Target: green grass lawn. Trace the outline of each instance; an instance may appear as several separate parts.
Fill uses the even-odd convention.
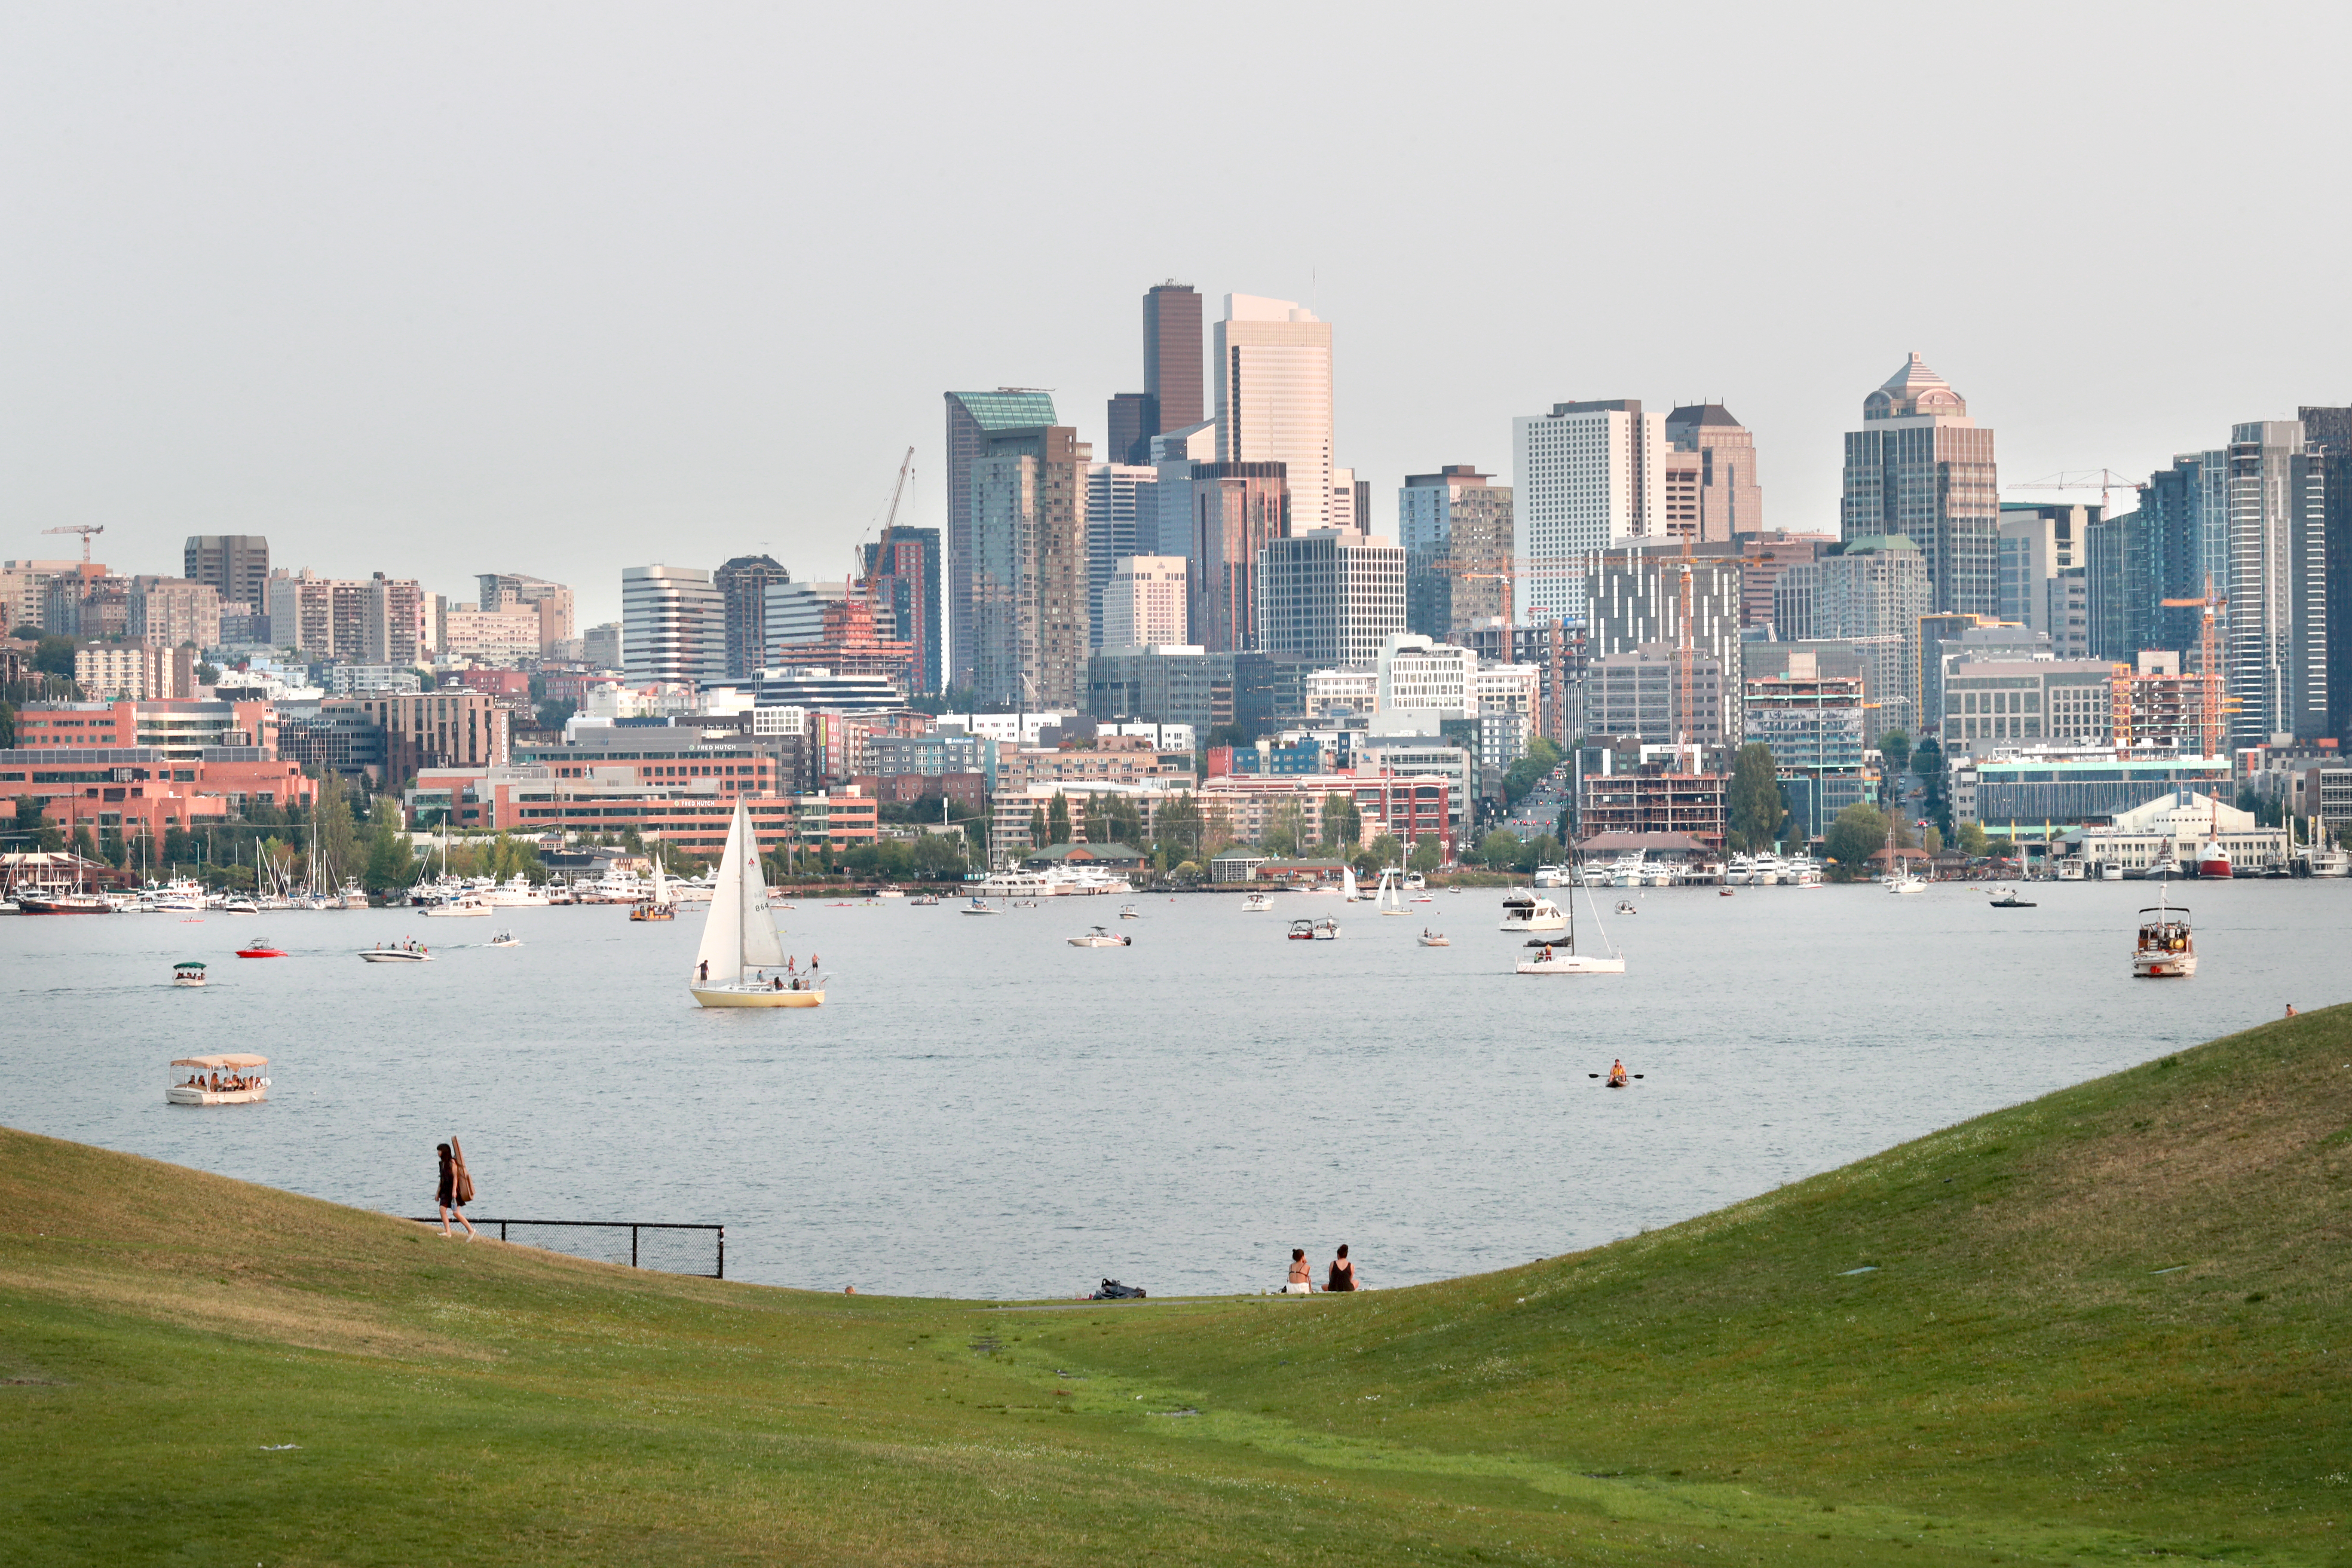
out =
[[[268,1563],[1265,1562],[1939,1563],[2149,1560],[2352,1565],[2352,1415],[2347,1413],[2346,1250],[2352,1225],[2352,1007],[2272,1025],[1960,1126],[1664,1232],[1490,1276],[1365,1295],[992,1310],[973,1303],[825,1296],[628,1271],[488,1242],[467,1246],[394,1220],[82,1146],[0,1130],[0,1563]]]

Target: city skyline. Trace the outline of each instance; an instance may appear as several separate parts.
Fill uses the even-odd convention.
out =
[[[781,107],[764,90],[775,62],[800,48],[879,48],[878,21],[839,17],[811,28],[745,9],[686,26],[620,15],[605,33],[494,25],[455,38],[406,20],[254,13],[234,25],[169,16],[126,34],[68,11],[15,23],[5,116],[21,157],[4,177],[23,240],[5,263],[20,376],[1,408],[10,513],[22,530],[102,522],[117,558],[164,561],[186,534],[266,533],[283,562],[344,577],[371,569],[372,533],[411,541],[410,570],[446,591],[478,568],[463,546],[495,530],[501,560],[582,584],[583,625],[616,616],[618,570],[657,552],[709,565],[751,552],[819,576],[881,511],[904,447],[918,447],[910,522],[945,525],[939,388],[1043,385],[1104,459],[1106,401],[1139,386],[1138,295],[1172,274],[1212,300],[1231,290],[1294,299],[1336,327],[1337,457],[1380,497],[1448,461],[1508,473],[1508,418],[1568,399],[1639,393],[1663,408],[1720,398],[1757,433],[1777,527],[1830,530],[1853,395],[1916,347],[2000,431],[2004,485],[2104,464],[2136,479],[2248,423],[2352,401],[2346,305],[2322,291],[2294,332],[2209,341],[2187,355],[2168,326],[2245,279],[2227,232],[2188,227],[2126,269],[2099,260],[2137,214],[2168,210],[2184,182],[2220,178],[2249,203],[2290,199],[2289,172],[2251,153],[2294,140],[2342,18],[2305,17],[2294,56],[2231,75],[2254,44],[2231,35],[2197,63],[2170,52],[2162,14],[2051,19],[2046,38],[2177,106],[2160,125],[2122,115],[2095,89],[2051,101],[2011,61],[1999,27],[1919,50],[1927,19],[1883,18],[1876,46],[1900,52],[1916,102],[2033,102],[2035,112],[1927,144],[1859,132],[1853,47],[1829,16],[1727,18],[1704,58],[1667,48],[1664,18],[1534,19],[1518,27],[1477,113],[1402,135],[1366,89],[1418,66],[1405,40],[1359,28],[1331,45],[1349,64],[1300,91],[1278,58],[1225,60],[1213,17],[1160,47],[1169,68],[1140,84],[1083,62],[1117,57],[1124,32],[1055,46],[1071,92],[1059,122],[1083,189],[1117,190],[1120,156],[1085,137],[1083,114],[1126,96],[1172,106],[1200,79],[1244,108],[1197,118],[1225,223],[1202,225],[1196,203],[1164,203],[1043,253],[981,184],[908,154],[910,127],[828,169],[802,157],[849,90],[830,81]],[[1733,264],[1675,251],[1635,258],[1581,242],[1597,216],[1656,200],[1649,163],[1677,166],[1733,143],[1723,223],[1777,239]],[[1654,155],[1521,195],[1549,162],[1536,64],[1576,26],[1628,69],[1597,88],[1596,111],[1627,110]],[[929,126],[962,110],[1010,42],[961,24],[906,51],[886,101]],[[1462,205],[1511,215],[1477,245],[1438,251],[1338,245],[1441,180]],[[2347,221],[2324,208],[2265,258],[2278,275],[2322,275]],[[1853,266],[1945,205],[2004,214],[2001,224],[1946,226],[1894,268]],[[2020,232],[2044,234],[2081,261],[2057,269]],[[2099,190],[2104,222],[2065,218],[2084,189]]]

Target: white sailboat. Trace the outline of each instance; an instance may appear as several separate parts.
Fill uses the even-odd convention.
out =
[[[789,977],[782,974],[785,959],[772,922],[755,837],[745,805],[739,799],[722,854],[688,991],[701,1007],[815,1007],[824,1003],[821,977],[813,973]]]
[[[1343,902],[1362,901],[1366,897],[1361,890],[1351,866],[1343,866],[1342,890]]]
[[[1406,912],[1403,904],[1402,872],[1401,868],[1384,868],[1374,897],[1381,916],[1403,916]]]

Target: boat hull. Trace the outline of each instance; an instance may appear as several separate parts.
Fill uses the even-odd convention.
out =
[[[116,912],[113,906],[102,899],[75,895],[44,898],[29,895],[20,895],[17,900],[18,912],[28,915],[110,914]]]
[[[1626,973],[1626,962],[1622,959],[1589,957],[1579,955],[1565,955],[1546,960],[1520,963],[1516,967],[1517,974],[1622,974]]]
[[[699,1006],[710,1008],[817,1007],[824,1004],[825,994],[823,990],[804,991],[779,991],[749,987],[715,987],[689,986],[689,993]]]
[[[228,1091],[216,1091],[176,1085],[167,1088],[167,1103],[176,1105],[210,1105],[266,1102],[268,1089],[260,1089]]]
[[[430,961],[430,955],[425,953],[394,950],[362,950],[358,954],[366,962],[376,963],[420,963]]]
[[[2137,978],[2189,977],[2195,973],[2198,960],[2194,953],[2135,955],[2132,974]]]

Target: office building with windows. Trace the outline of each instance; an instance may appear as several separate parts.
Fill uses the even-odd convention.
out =
[[[910,690],[926,695],[943,690],[941,606],[941,536],[940,529],[895,524],[886,527],[877,542],[864,548],[867,595],[878,621],[887,616],[895,638],[912,645],[916,654]]]
[[[1664,416],[1644,411],[1639,399],[1557,403],[1549,414],[1513,419],[1516,510],[1513,619],[1525,621],[1550,615],[1580,624],[1587,617],[1584,596],[1591,563],[1604,550],[1663,533],[1664,458],[1667,447]]]
[[[1090,637],[1087,601],[1087,475],[1092,449],[1069,426],[1049,426],[993,432],[970,468],[972,686],[981,703],[1069,710],[1077,708]]]
[[[213,587],[223,602],[248,605],[248,613],[262,613],[267,599],[267,584],[270,574],[268,542],[265,535],[231,535],[227,536],[187,536],[184,547],[184,578]]]
[[[1291,500],[1284,465],[1277,462],[1192,462],[1189,488],[1192,532],[1189,554],[1190,623],[1192,639],[1208,651],[1232,653],[1258,647],[1257,596],[1261,554],[1268,543],[1293,532]]]
[[[1055,425],[1055,414],[1051,394],[1032,389],[1002,387],[991,392],[950,392],[944,394],[946,416],[945,447],[947,473],[946,580],[950,684],[970,685],[973,679],[977,629],[973,616],[974,523],[971,469],[995,437],[1015,431],[1037,431]]]
[[[1187,642],[1189,595],[1187,561],[1181,556],[1127,555],[1116,562],[1103,597],[1102,634],[1097,652],[1156,645],[1181,646]]]
[[[1775,622],[1782,641],[1847,641],[1863,656],[1868,700],[1877,705],[1878,733],[1899,728],[1916,734],[1920,727],[1916,700],[1921,618],[1928,614],[1929,586],[1923,551],[1907,536],[1851,538],[1814,563],[1790,566],[1780,578],[1776,593]]]
[[[1336,476],[1333,452],[1332,327],[1293,301],[1228,293],[1224,317],[1214,328],[1214,411],[1219,464],[1281,464],[1287,483],[1293,531],[1303,531],[1328,526]]]
[[[1109,646],[1104,636],[1104,596],[1119,559],[1148,552],[1139,539],[1139,531],[1147,531],[1156,542],[1158,512],[1157,493],[1159,472],[1155,467],[1114,463],[1094,463],[1088,467],[1086,520],[1087,555],[1088,650]]]
[[[1993,432],[1968,417],[1966,402],[1913,353],[1905,365],[1864,401],[1864,428],[1845,436],[1841,535],[1850,541],[1901,535],[1916,542],[1926,569],[1933,610],[1994,615],[1999,613],[1998,533],[2000,518]]]
[[[2240,746],[2312,739],[2326,733],[2329,722],[2326,463],[2307,444],[2302,423],[2265,420],[2233,426],[2229,451],[2230,574],[2226,616],[2227,685],[2236,706],[2231,722],[2231,740]]]
[[[1372,663],[1386,640],[1405,630],[1405,552],[1391,541],[1349,530],[1321,527],[1267,541],[1260,552],[1256,589],[1256,647],[1271,653],[1299,654],[1318,661],[1344,665]]]
[[[707,685],[725,679],[727,672],[727,605],[709,570],[654,564],[623,569],[623,668],[631,682],[659,681]]]
[[[1407,554],[1407,624],[1411,631],[1444,639],[1471,626],[1503,617],[1508,606],[1507,593],[1516,549],[1512,489],[1465,465],[1445,465],[1437,474],[1410,475],[1399,493],[1399,538]]]
[[[1666,462],[1685,477],[1680,481],[1668,479],[1669,487],[1687,489],[1686,504],[1670,497],[1668,506],[1689,505],[1691,530],[1685,531],[1677,519],[1669,518],[1669,531],[1703,542],[1723,542],[1764,531],[1763,508],[1753,437],[1721,404],[1704,403],[1674,408],[1665,417]]]

